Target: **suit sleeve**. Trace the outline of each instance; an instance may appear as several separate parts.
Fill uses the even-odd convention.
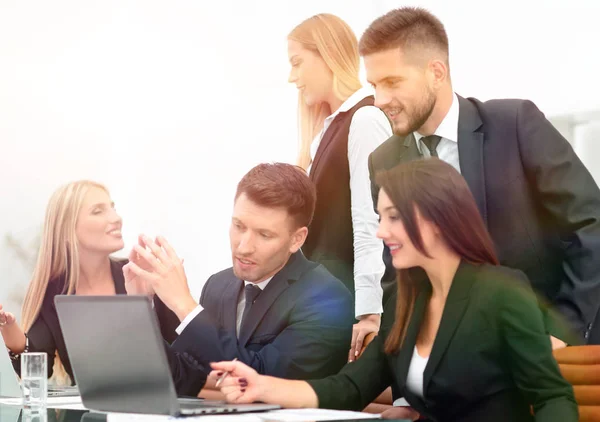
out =
[[[238,343],[237,337],[229,331],[221,327],[213,315],[205,310],[193,319],[181,334],[173,346],[178,351],[185,351],[196,359],[199,363],[208,367],[211,362],[237,358],[260,373],[284,378],[305,379],[337,371],[347,359],[347,353],[351,338],[353,315],[352,297],[341,285],[339,290],[329,291],[322,289],[318,292],[311,292],[298,300],[291,311],[287,326],[276,335],[251,338],[256,350],[261,344],[265,344],[257,351]]]
[[[29,340],[29,352],[45,352],[47,355],[47,361],[48,379],[53,375],[53,369],[56,351],[57,349],[55,341],[51,331],[45,321],[42,314],[40,313],[31,327],[28,331],[27,336]],[[20,376],[21,372],[21,365],[20,358],[16,360],[12,360],[13,367],[16,373]]]
[[[175,387],[178,395],[183,396],[196,396],[200,391],[206,382],[207,375],[210,371],[210,366],[199,363],[194,357],[185,350],[179,350],[173,347],[173,341],[164,336],[165,344],[165,349]],[[172,321],[169,327],[175,334],[174,341],[177,335],[175,331],[180,320],[170,311],[158,297],[154,297],[155,305],[159,304],[157,311],[159,318],[166,312],[175,316],[175,321],[170,316],[169,321]],[[203,288],[199,302],[201,306],[208,286],[212,278],[208,279]],[[164,326],[161,322],[161,332]],[[159,312],[160,308],[164,312]],[[198,341],[197,337],[194,341]]]
[[[524,101],[521,106],[518,115],[518,138],[522,159],[527,176],[539,199],[539,203],[552,219],[555,226],[559,231],[565,257],[563,266],[566,276],[555,299],[554,307],[565,319],[581,340],[587,339],[600,304],[600,212],[600,192],[590,173],[576,155],[571,146],[542,114],[532,102]],[[559,333],[558,323],[556,327],[549,326],[550,332],[557,337],[565,339],[568,334]]]
[[[175,313],[168,308],[160,299],[156,294],[153,299],[154,307],[158,320],[161,333],[163,338],[167,343],[171,344],[177,337],[176,329],[180,323],[178,318]]]
[[[527,284],[527,279],[523,273],[515,271],[515,275],[523,281],[519,284],[503,280],[501,294],[498,301],[500,308],[500,325],[506,351],[505,356],[507,365],[510,369],[517,387],[526,399],[533,407],[536,422],[574,422],[578,420],[578,412],[572,387],[561,375],[556,361],[552,353],[551,343],[546,331],[542,314],[539,308],[537,300],[533,292]]]
[[[377,336],[359,359],[346,365],[339,373],[320,380],[313,380],[307,381],[315,392],[318,398],[319,407],[332,409],[361,411],[392,383],[392,379],[383,349],[383,341],[382,336]]]
[[[178,396],[185,396],[196,397],[206,382],[207,375],[210,371],[210,366],[203,365],[196,360],[193,356],[186,352],[182,352],[176,351],[165,339],[164,344],[168,362],[171,370],[172,377]]]

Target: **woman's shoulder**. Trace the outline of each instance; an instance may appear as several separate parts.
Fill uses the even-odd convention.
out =
[[[476,281],[475,285],[477,291],[483,294],[495,296],[497,299],[499,295],[503,295],[509,292],[532,292],[530,281],[523,271],[516,269],[499,265],[485,264],[477,266],[476,273]]]
[[[361,124],[373,122],[384,122],[388,125],[390,125],[389,121],[387,117],[383,111],[377,107],[371,104],[365,104],[356,110],[353,115],[352,120],[352,124]],[[391,132],[391,125],[390,130]]]
[[[117,257],[110,257],[111,267],[120,270],[129,262],[127,258]]]

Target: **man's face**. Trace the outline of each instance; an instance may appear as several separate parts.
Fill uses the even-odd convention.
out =
[[[271,208],[258,205],[242,193],[235,201],[230,230],[230,243],[231,247],[234,273],[240,279],[255,283],[263,281],[273,276],[283,268],[289,259],[290,255],[298,251],[304,242],[307,231],[305,227],[297,228],[293,219],[284,208]]]
[[[375,89],[375,105],[383,110],[392,122],[394,133],[400,136],[406,136],[422,127],[432,114],[436,101],[436,96],[427,78],[425,66],[418,65],[415,60],[409,60],[398,47],[364,56],[367,79]]]

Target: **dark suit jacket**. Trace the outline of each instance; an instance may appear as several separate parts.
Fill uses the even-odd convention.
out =
[[[49,282],[43,301],[42,307],[37,318],[28,332],[30,352],[47,352],[48,377],[52,376],[55,356],[56,351],[66,371],[73,382],[75,380],[63,336],[61,331],[54,301],[55,296],[66,293],[65,278],[59,278]],[[156,295],[154,301],[154,307],[158,318],[160,329],[164,339],[170,343],[177,337],[175,330],[179,324],[177,316],[167,308]],[[115,286],[116,294],[127,294],[122,269],[128,260],[111,260],[111,273]],[[20,375],[20,359],[12,360],[15,371]]]
[[[600,305],[600,190],[569,144],[530,101],[516,100],[494,100],[483,103],[475,99],[459,98],[458,148],[461,171],[469,186],[494,242],[501,264],[524,271],[537,292],[543,296],[563,318],[547,318],[549,333],[572,344],[587,342],[594,325],[594,331],[600,334],[600,324],[594,324]],[[413,134],[405,138],[393,136],[373,152],[368,160],[372,182],[377,171],[391,168],[400,163],[421,158]],[[383,254],[388,268],[392,269],[387,247]],[[379,187],[373,184],[372,191],[376,202]]]
[[[208,371],[210,362],[238,359],[262,374],[294,379],[318,378],[335,373],[346,363],[354,317],[352,296],[340,281],[333,277],[323,266],[307,260],[300,252],[296,252],[280,272],[276,274],[256,300],[241,328],[239,340],[236,335],[236,321],[238,297],[244,283],[236,277],[231,268],[211,276],[204,286],[200,302],[204,309],[183,331],[171,348],[180,355],[187,354]],[[176,384],[188,384],[187,378],[196,374],[187,374],[175,367],[181,378],[176,380]]]
[[[462,262],[454,278],[430,356],[424,372],[424,400],[418,397],[406,388],[407,375],[420,326],[424,316],[431,289],[429,281],[422,270],[414,270],[413,274],[420,284],[418,295],[403,346],[397,354],[386,355],[383,350],[383,341],[389,332],[394,321],[395,300],[389,301],[385,308],[381,334],[367,347],[363,356],[354,363],[349,364],[337,375],[310,383],[318,395],[320,407],[360,410],[391,384],[394,398],[404,397],[413,408],[432,421],[495,422],[506,421],[517,422],[534,420],[530,412],[530,404],[534,408],[536,421],[574,422],[578,420],[578,412],[572,388],[562,377],[552,353],[550,340],[546,333],[541,311],[523,273],[503,267],[487,265],[477,266]]]

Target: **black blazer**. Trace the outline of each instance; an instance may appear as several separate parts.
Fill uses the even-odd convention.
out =
[[[53,297],[66,293],[65,278],[59,278],[49,282],[43,301],[41,309],[37,318],[27,333],[29,340],[29,351],[34,352],[46,352],[48,356],[48,377],[52,376],[55,356],[56,351],[66,371],[74,383],[75,380],[59,322]],[[154,307],[157,314],[161,332],[165,340],[170,343],[177,337],[175,330],[180,322],[177,317],[156,295],[154,301]],[[111,272],[115,287],[116,294],[127,294],[122,269],[128,260],[111,260]],[[20,359],[12,360],[15,371],[20,375]]]
[[[461,172],[468,184],[493,240],[502,265],[524,271],[534,287],[564,318],[547,318],[548,332],[572,344],[586,343],[592,334],[600,341],[600,323],[594,324],[600,305],[600,190],[569,144],[536,107],[532,102],[521,100],[494,100],[483,103],[475,99],[459,97],[458,149]],[[389,169],[400,163],[421,158],[413,134],[405,138],[393,136],[372,153],[369,160],[373,196],[376,203],[378,188],[374,183],[374,174],[381,169]],[[393,275],[389,251],[386,247],[383,253],[389,275]],[[559,320],[566,320],[568,324],[561,324]]]
[[[204,286],[200,302],[204,309],[189,323],[170,349],[181,356],[189,356],[208,372],[210,362],[237,359],[250,366],[260,373],[285,378],[297,379],[318,378],[338,372],[346,362],[354,317],[352,296],[340,281],[335,278],[322,266],[306,259],[300,251],[291,256],[285,267],[276,274],[256,300],[241,328],[239,338],[236,334],[236,321],[238,296],[243,288],[243,282],[235,276],[231,268],[212,275]],[[191,385],[190,378],[196,375],[176,366],[173,370],[176,385]]]
[[[360,359],[348,365],[338,374],[325,379],[309,382],[317,394],[320,407],[358,410],[363,408],[391,384],[394,398],[404,397],[413,408],[432,421],[493,422],[549,421],[569,422],[578,420],[578,412],[572,388],[561,375],[552,353],[550,340],[545,331],[542,313],[523,273],[503,267],[487,265],[477,266],[462,261],[454,278],[447,300],[438,331],[424,374],[424,400],[411,393],[406,387],[407,374],[418,334],[431,290],[430,284],[423,270],[412,270],[413,274],[420,282],[420,289],[403,346],[398,354],[386,355],[383,350],[383,340],[390,331],[394,318],[395,298],[386,304],[381,333],[368,347]],[[534,407],[535,419],[530,412],[530,405]]]

